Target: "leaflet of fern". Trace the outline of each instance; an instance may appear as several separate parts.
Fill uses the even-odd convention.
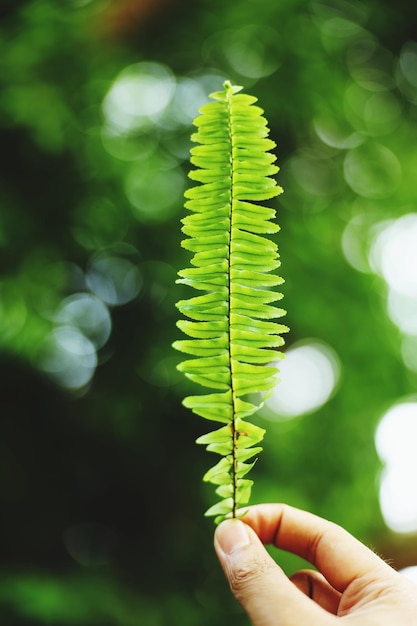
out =
[[[264,430],[246,420],[261,406],[252,397],[272,391],[276,384],[277,369],[274,364],[282,354],[276,351],[284,343],[281,334],[288,328],[272,320],[283,315],[284,311],[272,304],[283,296],[272,289],[283,282],[274,272],[280,265],[277,245],[265,236],[277,232],[280,228],[271,221],[275,216],[275,211],[259,204],[278,195],[282,190],[271,177],[280,170],[275,164],[276,157],[270,152],[276,144],[268,138],[269,130],[261,108],[254,105],[256,98],[240,93],[241,88],[226,82],[223,91],[210,94],[213,101],[203,106],[194,122],[198,130],[190,138],[199,145],[191,149],[191,162],[196,168],[189,173],[190,178],[200,183],[186,191],[186,208],[191,212],[182,221],[182,230],[186,236],[181,246],[192,252],[191,267],[180,271],[178,280],[202,293],[177,303],[178,310],[188,319],[179,321],[178,326],[190,339],[174,342],[174,348],[193,356],[177,366],[189,379],[212,390],[209,394],[185,397],[184,405],[206,419],[221,423],[221,427],[200,437],[196,442],[206,445],[208,450],[222,455],[220,461],[206,473],[203,479],[216,485],[216,492],[221,500],[207,511],[205,515],[216,515],[216,523],[228,515],[236,516],[238,507],[248,503],[253,482],[245,477],[254,464],[253,458],[263,449],[257,445],[263,438]]]

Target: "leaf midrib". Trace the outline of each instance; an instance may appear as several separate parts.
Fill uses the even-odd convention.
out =
[[[228,128],[230,144],[230,163],[231,167],[230,184],[230,213],[228,251],[228,348],[231,392],[232,416],[231,428],[232,432],[232,466],[231,466],[233,490],[232,499],[233,497],[232,517],[237,517],[237,495],[238,487],[237,464],[237,444],[238,434],[236,430],[236,399],[233,384],[233,371],[231,333],[231,298],[232,290],[231,267],[232,234],[233,232],[233,200],[234,180],[235,172],[233,156],[234,139],[232,129],[232,122],[231,101],[233,94],[230,89],[226,95],[228,122]]]

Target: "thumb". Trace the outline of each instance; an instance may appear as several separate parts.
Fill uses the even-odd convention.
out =
[[[233,594],[246,612],[254,626],[294,626],[305,623],[325,625],[333,623],[329,614],[298,590],[267,552],[255,532],[241,520],[231,519],[223,522],[216,528],[214,543],[216,552]]]

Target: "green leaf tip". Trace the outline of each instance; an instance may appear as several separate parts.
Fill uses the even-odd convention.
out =
[[[243,90],[243,86],[234,85],[233,86],[229,79],[223,82],[223,91],[215,92],[212,93],[208,96],[212,99],[220,101],[225,101],[232,96],[237,93]]]
[[[224,80],[223,87],[225,92],[230,95],[233,95],[243,90],[243,86],[233,85],[232,84],[230,80],[226,80],[225,82]]]
[[[205,515],[214,516],[216,524],[226,517],[240,517],[239,509],[248,503],[253,482],[245,477],[252,468],[261,449],[258,445],[264,435],[264,430],[246,419],[256,412],[277,384],[277,363],[283,355],[278,351],[284,343],[282,336],[289,328],[275,321],[286,313],[274,304],[283,297],[276,289],[284,280],[275,273],[280,264],[278,246],[267,236],[279,232],[279,226],[274,222],[275,210],[262,204],[283,192],[273,177],[279,170],[272,150],[276,145],[269,137],[269,129],[262,109],[254,104],[258,99],[241,92],[242,88],[226,80],[222,90],[209,95],[212,101],[202,106],[194,123],[196,130],[191,137],[196,146],[191,149],[190,160],[194,167],[188,176],[196,183],[185,192],[187,214],[181,221],[185,238],[180,245],[191,253],[190,266],[179,272],[177,282],[197,290],[198,294],[179,301],[176,306],[185,318],[178,321],[177,325],[188,338],[176,341],[173,347],[191,356],[177,366],[189,380],[209,390],[204,394],[186,397],[182,403],[199,416],[219,424],[217,428],[199,437],[196,441],[220,456],[220,460],[204,474],[203,480],[214,484],[220,501],[209,508]]]

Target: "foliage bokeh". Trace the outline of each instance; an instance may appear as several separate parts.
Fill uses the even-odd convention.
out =
[[[279,182],[286,191],[275,203],[281,228],[279,243],[283,266],[288,348],[309,337],[331,346],[340,361],[340,381],[329,401],[313,413],[287,421],[260,415],[259,423],[267,428],[264,451],[254,471],[254,501],[285,501],[333,519],[376,547],[399,567],[416,563],[409,539],[396,539],[384,525],[377,500],[381,466],[374,444],[375,427],[387,407],[416,393],[416,359],[404,360],[404,340],[414,341],[387,316],[387,285],[369,261],[377,226],[415,212],[417,45],[412,27],[415,10],[408,2],[387,3],[298,0],[196,1],[9,0],[0,8],[0,124],[3,156],[0,177],[0,356],[2,384],[0,399],[0,616],[10,626],[51,624],[175,626],[248,623],[228,591],[211,548],[212,522],[201,517],[212,496],[200,480],[211,460],[193,442],[206,426],[180,405],[189,386],[176,371],[171,342],[177,338],[175,302],[181,297],[175,274],[188,261],[179,244],[191,125],[198,108],[227,77],[258,97],[278,146]],[[294,559],[279,555],[286,570],[295,567]]]

